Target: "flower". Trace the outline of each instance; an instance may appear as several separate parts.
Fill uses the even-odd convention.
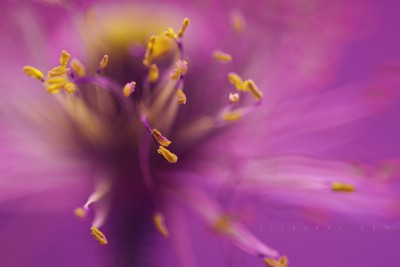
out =
[[[367,108],[356,87],[321,92],[329,78],[336,51],[347,36],[346,23],[341,16],[349,6],[344,3],[332,4],[329,9],[316,1],[304,6],[304,2],[267,5],[272,10],[264,17],[266,10],[232,10],[225,15],[222,7],[212,11],[209,17],[196,16],[196,12],[178,1],[163,8],[147,3],[126,4],[102,3],[77,8],[73,2],[49,1],[62,6],[53,16],[44,13],[42,19],[33,18],[34,10],[22,10],[22,38],[26,38],[24,50],[7,63],[35,80],[36,85],[24,77],[12,82],[13,90],[6,88],[1,92],[6,98],[3,108],[2,156],[5,160],[4,177],[1,182],[4,200],[71,186],[77,188],[93,183],[93,189],[86,199],[74,199],[72,203],[81,202],[74,211],[76,216],[90,221],[89,232],[98,243],[116,247],[123,265],[136,265],[136,258],[131,256],[150,230],[142,225],[153,225],[162,237],[171,238],[183,266],[194,265],[184,228],[186,221],[179,207],[183,206],[193,212],[210,231],[228,240],[249,254],[257,257],[268,266],[286,266],[288,261],[285,256],[258,239],[233,212],[214,197],[216,189],[237,190],[238,194],[267,197],[271,200],[334,213],[339,212],[367,220],[390,219],[398,215],[396,208],[396,164],[366,172],[364,167],[319,156],[318,151],[326,148],[307,143],[306,152],[314,157],[305,156],[303,150],[294,139],[329,130],[333,133],[342,126],[371,115],[372,110]],[[58,7],[39,5],[39,13]],[[44,52],[36,42],[43,42]],[[4,44],[12,47],[13,40]],[[14,165],[25,167],[18,170]]]

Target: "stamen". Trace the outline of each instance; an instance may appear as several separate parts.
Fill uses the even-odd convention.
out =
[[[182,104],[186,104],[187,100],[187,98],[183,91],[180,89],[178,89],[177,92],[177,99],[178,103],[182,105]]]
[[[82,77],[86,75],[86,73],[84,65],[77,59],[73,59],[71,62],[71,68],[76,72],[79,77]]]
[[[272,267],[287,267],[288,265],[288,261],[286,256],[284,256],[279,259],[280,260],[276,260],[272,258],[268,258],[264,260],[264,262],[267,266]]]
[[[230,62],[232,61],[232,57],[231,55],[221,51],[215,51],[213,54],[214,59],[216,59],[218,61],[225,63]]]
[[[153,83],[157,81],[159,77],[159,72],[158,68],[156,64],[151,64],[149,68],[148,77],[148,81],[151,83]]]
[[[229,122],[233,122],[238,120],[240,119],[242,114],[240,113],[242,112],[236,111],[227,111],[222,114],[222,119]]]
[[[154,47],[157,37],[153,35],[154,36],[151,36],[148,43],[146,52],[143,60],[143,64],[148,67],[149,66],[151,62],[151,58],[153,51]]]
[[[230,93],[229,96],[229,100],[231,103],[235,103],[239,101],[239,94],[237,93]]]
[[[177,38],[177,34],[175,32],[172,28],[168,28],[168,30],[166,31],[164,31],[164,35],[172,39],[176,39]]]
[[[77,89],[75,84],[70,82],[68,83],[66,83],[64,87],[65,91],[68,93],[73,94]]]
[[[189,25],[190,24],[190,20],[187,18],[185,18],[182,23],[181,29],[179,30],[178,34],[178,38],[182,38],[184,33],[186,29]]]
[[[43,82],[44,82],[43,75],[43,73],[39,70],[31,66],[25,66],[23,69],[24,74],[31,77],[35,79],[37,79]]]
[[[254,81],[250,80],[246,80],[244,83],[245,88],[257,99],[255,100],[260,100],[262,98],[263,94],[258,88],[255,84]]]
[[[214,225],[214,229],[219,232],[226,232],[231,228],[232,222],[231,218],[227,215],[223,215],[216,221]]]
[[[163,146],[159,146],[159,149],[156,151],[160,154],[170,163],[176,163],[178,159],[178,157],[174,154],[164,147]]]
[[[60,60],[60,64],[61,66],[65,66],[67,65],[70,58],[71,57],[69,53],[64,50],[63,49],[61,55]]]
[[[355,186],[350,184],[342,183],[338,182],[334,182],[330,185],[332,186],[332,190],[338,192],[348,192],[348,193],[356,191],[355,190]]]
[[[178,60],[175,62],[175,66],[173,69],[170,74],[170,78],[174,80],[177,80],[182,76],[186,75],[187,69],[187,61],[183,60]]]
[[[164,137],[158,129],[153,129],[151,133],[152,136],[156,139],[159,144],[165,147],[167,147],[171,144],[171,140],[170,142],[166,137]]]
[[[107,180],[103,180],[105,181],[102,181],[98,184],[96,189],[89,197],[87,201],[84,205],[83,208],[87,209],[93,203],[98,201],[104,197],[109,191],[111,188],[111,182]]]
[[[58,84],[53,84],[49,86],[46,88],[48,92],[48,93],[53,94],[60,92],[64,87],[65,85],[65,83],[60,83]]]
[[[82,218],[86,217],[86,211],[81,207],[77,208],[74,210],[75,217],[76,216],[80,218]]]
[[[236,32],[241,33],[245,30],[246,22],[244,17],[243,14],[237,11],[231,14],[231,24],[233,28]]]
[[[169,232],[168,229],[165,224],[164,216],[160,212],[156,212],[153,217],[153,219],[155,226],[158,231],[162,236],[167,237],[169,236]]]
[[[244,85],[244,83],[242,79],[238,74],[231,72],[229,73],[228,74],[228,78],[230,83],[233,84],[238,91],[246,91],[246,89]]]
[[[100,62],[99,68],[104,69],[105,69],[108,64],[109,60],[109,59],[108,55],[104,55],[101,61]]]
[[[67,68],[64,66],[59,66],[54,68],[49,71],[48,72],[48,76],[51,77],[61,76],[67,73]]]
[[[48,78],[46,81],[46,83],[51,85],[56,84],[65,84],[66,82],[66,81],[65,77],[50,77],[52,78]]]
[[[108,242],[104,234],[96,227],[91,227],[91,231],[94,238],[96,240],[102,245],[106,245]]]
[[[132,81],[133,82],[128,82],[123,88],[123,94],[125,97],[129,97],[135,90],[136,86],[136,82]]]

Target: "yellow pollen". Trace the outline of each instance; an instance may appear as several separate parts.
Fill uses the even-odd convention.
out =
[[[159,72],[158,68],[156,64],[151,64],[149,68],[148,77],[148,81],[151,83],[153,83],[157,81],[159,77]]]
[[[23,69],[23,73],[26,75],[38,80],[43,81],[43,73],[37,69],[33,67],[29,66],[25,66]]]
[[[288,265],[288,261],[286,256],[282,256],[279,260],[276,260],[272,258],[266,258],[264,261],[265,264],[270,267],[287,267]]]
[[[190,20],[187,18],[185,18],[182,23],[181,29],[179,30],[178,34],[178,38],[182,38],[184,33],[186,29],[189,25],[190,24]]]
[[[135,90],[136,86],[136,82],[132,81],[133,82],[128,82],[123,88],[123,94],[125,97],[129,97]]]
[[[230,112],[224,112],[222,116],[222,119],[229,122],[233,122],[238,120],[240,119],[242,114],[240,113],[242,112],[237,111],[234,111]]]
[[[230,62],[232,61],[232,57],[231,55],[221,51],[215,51],[213,54],[214,59],[216,59],[218,61],[228,63],[226,62]]]
[[[159,144],[165,147],[167,147],[171,144],[171,140],[170,142],[166,137],[164,137],[158,129],[153,129],[151,133],[154,138],[156,139]]]
[[[91,227],[91,231],[94,238],[96,240],[102,245],[104,245],[108,243],[106,238],[104,234],[96,227]]]
[[[333,191],[340,192],[354,192],[355,190],[355,186],[350,184],[343,183],[337,182],[333,182],[331,185]]]
[[[238,74],[231,72],[228,74],[228,78],[229,82],[235,86],[236,90],[241,91],[246,91],[243,80],[242,79]]]
[[[47,93],[54,94],[59,92],[64,88],[65,84],[66,83],[60,83],[58,84],[53,84],[47,87],[46,90],[49,92]]]
[[[173,70],[172,70],[170,74],[170,78],[174,80],[177,80],[182,76],[186,75],[187,69],[187,61],[183,60],[179,60],[175,62],[175,66]]]
[[[52,77],[47,79],[46,82],[46,83],[50,85],[57,84],[65,84],[67,80],[63,77],[59,77],[55,76],[57,77]]]
[[[246,22],[244,17],[242,13],[238,12],[233,12],[231,16],[231,23],[233,28],[236,32],[241,33],[245,30]]]
[[[104,55],[101,61],[100,60],[100,65],[99,65],[101,69],[105,69],[108,64],[109,60],[109,59],[108,55]]]
[[[162,236],[167,237],[169,236],[169,232],[168,229],[165,224],[164,216],[159,212],[158,212],[154,214],[153,219],[155,226],[158,231]]]
[[[66,83],[64,87],[64,88],[66,92],[71,94],[75,92],[76,90],[76,85],[74,83],[68,82],[70,83]]]
[[[70,54],[64,50],[63,50],[61,54],[60,60],[60,64],[61,66],[65,66],[67,65],[70,58]]]
[[[231,103],[235,103],[239,101],[239,94],[237,93],[230,93],[229,96],[229,100]]]
[[[175,39],[177,38],[177,34],[175,32],[172,28],[168,28],[168,30],[166,31],[164,31],[164,35],[168,37],[168,38]]]
[[[223,215],[216,221],[214,225],[214,229],[219,232],[225,232],[229,230],[232,224],[232,222],[231,218],[227,215]]]
[[[80,218],[82,218],[86,217],[86,213],[84,209],[81,207],[77,208],[74,210],[75,217],[76,216]]]
[[[187,98],[183,91],[180,89],[178,89],[177,92],[177,99],[178,103],[182,105],[182,104],[186,104],[187,100]]]
[[[151,36],[148,42],[147,49],[143,60],[143,64],[148,67],[149,65],[150,67],[152,53],[153,53],[154,46],[156,42],[157,38],[158,37],[154,36],[155,35]]]
[[[63,75],[67,73],[67,68],[64,66],[59,66],[54,68],[49,71],[48,72],[48,76],[50,77],[54,77]]]
[[[82,77],[86,75],[85,68],[81,62],[77,59],[73,59],[71,62],[71,68],[76,72],[79,77]]]
[[[250,80],[246,80],[244,83],[244,85],[247,91],[248,91],[257,99],[255,100],[260,100],[262,98],[263,94],[258,88],[255,84],[254,81]]]
[[[160,154],[170,163],[176,163],[178,159],[178,157],[174,154],[164,147],[163,146],[159,146],[159,149],[156,151]]]

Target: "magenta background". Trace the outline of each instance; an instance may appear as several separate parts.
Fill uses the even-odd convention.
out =
[[[9,214],[5,213],[0,214],[0,225],[2,229],[0,239],[0,266],[55,266],[59,267],[76,266],[114,266],[106,261],[109,252],[106,247],[95,246],[85,227],[68,212],[39,212],[15,215],[11,210]],[[343,225],[343,231],[334,230],[306,231],[299,229],[295,231],[289,229],[282,231],[278,229],[273,231],[269,230],[270,220],[260,203],[256,208],[259,215],[250,229],[262,240],[288,255],[292,266],[316,267],[359,266],[367,267],[378,266],[400,266],[400,259],[398,250],[400,246],[400,231],[395,229],[387,231],[380,229],[374,231],[370,229],[362,231],[361,224],[349,225],[339,222],[331,223],[331,225]],[[348,45],[340,62],[335,85],[340,85],[365,79],[373,73],[378,65],[387,61],[400,63],[400,17],[399,13],[400,5],[397,1],[371,1],[378,15],[375,32],[369,36]],[[349,157],[358,157],[368,161],[381,157],[400,157],[400,126],[399,121],[400,105],[396,105],[388,114],[384,114],[369,131],[353,146],[361,148],[354,149],[351,155],[345,154],[346,148],[342,146],[332,152]],[[193,234],[194,246],[199,266],[264,266],[260,261],[208,233],[209,232],[192,217],[190,221]],[[155,260],[157,266],[178,266],[170,249],[161,247],[157,250],[150,249],[151,253],[143,255],[145,264]],[[299,227],[309,224],[297,220],[294,214],[282,222]],[[25,205],[25,201],[0,204],[20,209]],[[277,228],[281,225],[280,221],[273,223]],[[294,218],[295,223],[289,222]],[[20,226],[17,230],[14,225]],[[35,225],[34,229],[29,227]]]

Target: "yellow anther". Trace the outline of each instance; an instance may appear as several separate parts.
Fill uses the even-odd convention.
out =
[[[170,74],[170,78],[174,80],[177,80],[182,76],[186,75],[187,69],[187,61],[183,60],[177,60],[173,69]]]
[[[46,82],[46,83],[50,85],[57,84],[65,84],[67,80],[66,79],[65,77],[59,77],[55,76],[57,77],[52,77],[47,79]]]
[[[158,231],[162,236],[167,237],[169,236],[169,232],[168,229],[165,224],[164,216],[159,212],[158,212],[154,214],[153,219],[155,226]]]
[[[229,100],[231,103],[235,103],[239,101],[239,94],[237,93],[230,93],[229,96]]]
[[[232,57],[231,55],[221,51],[214,51],[213,55],[214,59],[218,60],[217,61],[223,62],[227,63],[225,62],[230,62],[232,61]]]
[[[109,60],[109,59],[108,55],[104,55],[101,61],[100,60],[100,64],[99,66],[101,69],[105,69],[108,64]]]
[[[286,256],[282,256],[279,260],[276,260],[272,258],[266,258],[264,261],[265,264],[270,267],[287,267],[288,265],[288,261]]]
[[[68,83],[66,83],[64,87],[64,88],[66,92],[71,94],[75,92],[77,89],[75,84],[70,82]]]
[[[240,119],[242,114],[240,113],[242,112],[236,111],[233,111],[229,112],[224,112],[222,116],[222,119],[229,122],[233,122],[238,120]]]
[[[156,151],[160,154],[170,163],[176,163],[178,159],[178,157],[174,154],[164,147],[163,146],[159,146],[159,149]]]
[[[263,94],[258,88],[255,84],[254,81],[250,80],[246,80],[244,83],[245,89],[251,93],[256,99],[256,100],[260,100],[262,98]]]
[[[104,245],[108,243],[108,242],[104,234],[96,227],[91,227],[91,231],[94,238],[96,240],[102,245]]]
[[[24,74],[29,76],[35,79],[37,79],[41,81],[43,81],[43,73],[37,69],[33,67],[29,66],[25,66],[23,69]]]
[[[76,216],[80,218],[82,218],[86,217],[86,213],[84,209],[81,207],[77,208],[74,210],[75,217]]]
[[[148,67],[149,65],[150,67],[152,53],[153,53],[154,46],[156,42],[157,38],[157,37],[153,35],[149,39],[146,52],[143,60],[143,64]]]
[[[172,28],[168,28],[168,30],[166,31],[164,31],[164,35],[168,37],[168,38],[175,39],[177,38],[177,34],[175,32]]]
[[[178,38],[182,38],[184,33],[186,29],[189,25],[190,24],[190,20],[187,18],[185,18],[182,23],[181,29],[179,30],[178,34]]]
[[[151,64],[149,68],[148,77],[148,81],[151,83],[153,83],[157,81],[159,77],[159,72],[158,68],[156,64]]]
[[[231,218],[227,215],[223,215],[216,221],[214,225],[214,229],[219,232],[225,232],[229,230],[232,224],[232,222]]]
[[[54,68],[49,71],[48,72],[48,76],[51,77],[61,76],[67,73],[67,68],[64,66],[59,66]]]
[[[244,91],[246,90],[244,84],[243,80],[242,79],[238,74],[231,72],[229,73],[228,74],[228,78],[230,83],[233,84],[238,91]]]
[[[133,82],[128,82],[123,88],[123,94],[125,97],[129,97],[135,90],[136,86],[136,82],[132,81]]]
[[[333,182],[331,185],[333,191],[340,192],[354,192],[355,190],[355,186],[350,184],[343,183],[337,182]]]
[[[64,88],[65,84],[66,83],[60,83],[58,84],[53,84],[46,87],[46,90],[49,92],[47,93],[54,94],[59,92]]]
[[[67,65],[70,58],[70,54],[64,50],[63,50],[61,54],[60,60],[60,64],[61,66],[65,66]]]
[[[187,100],[187,98],[183,91],[180,89],[178,89],[177,92],[177,99],[178,103],[182,105],[182,104],[186,104]]]
[[[170,142],[166,137],[164,137],[158,129],[153,129],[151,133],[154,138],[156,139],[159,144],[165,147],[167,147],[171,144],[171,140]]]
[[[71,62],[71,68],[76,72],[79,77],[82,77],[86,75],[85,68],[83,64],[77,59],[73,59]]]
[[[242,13],[236,11],[231,14],[231,24],[234,30],[239,33],[243,32],[245,30],[246,22],[244,17]]]

